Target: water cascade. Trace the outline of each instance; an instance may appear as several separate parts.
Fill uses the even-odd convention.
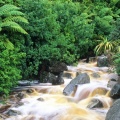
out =
[[[19,100],[16,104],[11,106],[6,113],[6,114],[10,114],[11,110],[13,114],[9,116],[6,120],[104,120],[105,118],[106,113],[112,104],[112,100],[109,96],[109,92],[110,90],[111,89],[107,88],[107,83],[109,78],[109,74],[107,72],[108,67],[101,67],[103,68],[96,67],[96,63],[79,63],[77,67],[68,66],[69,72],[74,74],[70,77],[74,78],[75,74],[73,73],[79,72],[83,73],[86,72],[90,77],[90,83],[81,85],[77,85],[71,95],[67,96],[63,95],[63,90],[65,87],[72,79],[70,79],[64,78],[65,82],[63,85],[52,86],[52,85],[31,86],[29,91],[23,90],[24,96],[21,100]],[[97,78],[96,78],[92,76],[92,72],[93,73],[96,72],[101,76]]]

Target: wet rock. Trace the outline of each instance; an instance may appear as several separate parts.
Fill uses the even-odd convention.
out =
[[[49,72],[54,73],[52,74],[57,74],[64,71],[67,71],[68,69],[66,64],[62,62],[58,61],[55,61],[51,63],[49,68]]]
[[[102,55],[103,56],[99,56],[97,59],[97,66],[100,67],[104,67],[108,66],[108,58],[106,56]]]
[[[108,67],[101,67],[100,66],[99,71],[106,72],[108,73],[109,69]]]
[[[76,72],[76,77],[82,73],[80,72]]]
[[[108,82],[107,87],[111,88],[115,87],[113,86],[118,82],[114,79],[110,79]]]
[[[90,57],[89,60],[89,62],[95,62],[96,61],[96,57]]]
[[[22,99],[26,97],[26,94],[23,92],[21,92],[17,94],[16,97],[20,99]]]
[[[15,104],[15,107],[19,107],[25,104],[23,102],[19,102]]]
[[[29,93],[33,93],[35,91],[32,89],[27,89],[26,92]]]
[[[63,77],[65,77],[69,79],[72,79],[71,73],[65,72],[63,75]]]
[[[40,97],[41,98],[36,99],[39,101],[44,101],[44,99]]]
[[[64,79],[62,78],[63,72],[59,73],[57,76],[52,73],[49,72],[44,78],[44,82],[47,83],[45,82],[52,83],[54,85],[59,85],[64,83]]]
[[[64,72],[60,72],[57,78],[58,83],[59,85],[64,84],[63,73]]]
[[[0,120],[4,120],[8,118],[8,116],[4,114],[1,114],[0,112]]]
[[[86,107],[91,109],[96,108],[102,108],[103,107],[103,103],[98,99],[94,99],[89,103],[90,104]]]
[[[108,75],[108,79],[113,79],[117,81],[118,81],[119,76],[115,73],[111,73]]]
[[[65,95],[69,95],[73,92],[71,91],[74,91],[75,85],[80,84],[90,83],[90,78],[87,73],[82,73],[80,74],[75,78],[64,88],[63,93]]]
[[[46,77],[47,81],[48,82],[49,82],[53,84],[54,85],[56,85],[58,81],[57,82],[57,78],[54,74],[50,73],[46,76],[47,78]]]
[[[53,61],[50,63],[46,64],[42,65],[42,66],[39,73],[40,78],[40,82],[43,83],[48,83],[49,82],[53,84],[54,85],[59,85],[64,83],[64,79],[62,78],[63,76],[63,71],[64,71],[68,70],[67,65],[65,63],[58,61]]]
[[[120,84],[120,76],[118,76],[117,82]]]
[[[13,110],[11,109],[5,113],[9,116],[14,116],[21,115],[21,112],[19,111]]]
[[[120,97],[120,84],[116,83],[118,84],[115,84],[110,93],[110,97],[114,99],[119,99]]]
[[[95,78],[100,78],[100,75],[97,73],[95,72],[90,75]]]
[[[119,99],[117,100],[116,100],[108,111],[106,116],[105,120],[120,120],[120,99]]]
[[[0,113],[2,113],[7,110],[7,109],[11,107],[11,105],[6,105],[0,104]]]

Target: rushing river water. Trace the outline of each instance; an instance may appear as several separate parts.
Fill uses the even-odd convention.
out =
[[[75,89],[71,95],[67,96],[63,95],[63,90],[65,87],[72,79],[70,79],[64,78],[65,82],[64,85],[53,86],[49,85],[37,86],[32,86],[32,88],[33,92],[28,93],[27,92],[25,97],[18,102],[24,103],[22,105],[18,106],[12,106],[10,109],[18,112],[18,115],[9,117],[5,120],[104,120],[105,118],[106,113],[112,104],[112,100],[109,96],[109,88],[107,88],[107,83],[109,78],[109,74],[106,71],[109,69],[106,67],[101,67],[103,68],[96,67],[96,63],[79,63],[77,67],[68,66],[69,72],[70,73],[72,74],[72,78],[76,78],[75,77],[77,71],[82,73],[85,72],[90,76],[90,81],[92,81],[88,84],[81,85],[77,85]],[[93,103],[97,100],[101,101],[101,102],[103,106],[101,107],[96,108],[90,107],[95,104]],[[96,72],[101,76],[98,78],[94,78],[91,74],[95,72]]]

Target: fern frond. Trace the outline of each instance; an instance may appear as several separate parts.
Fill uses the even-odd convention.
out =
[[[7,5],[5,5],[1,7],[0,8],[0,16],[4,15],[5,13],[11,11],[15,10],[19,10],[19,8],[13,5],[5,4]]]
[[[24,13],[21,12],[16,10],[12,10],[10,11],[9,11],[5,13],[4,12],[4,16],[24,16]]]
[[[12,50],[14,49],[14,45],[7,39],[4,41],[3,42],[4,45],[7,49]]]
[[[12,16],[8,17],[3,20],[4,22],[11,21],[17,22],[28,23],[28,20],[23,17],[19,16]]]
[[[27,32],[18,24],[12,21],[9,21],[2,23],[2,27],[6,28],[10,28],[6,30],[10,30],[14,32],[19,32],[25,34],[27,34]]]

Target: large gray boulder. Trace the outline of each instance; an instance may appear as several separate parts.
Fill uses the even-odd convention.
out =
[[[120,120],[120,99],[116,100],[118,101],[115,101],[111,108],[109,110],[106,116],[106,119],[104,120]]]
[[[97,66],[100,67],[107,67],[109,65],[108,58],[106,56],[102,55],[103,56],[99,56],[97,59]]]
[[[114,79],[110,79],[108,82],[107,87],[111,88],[115,87],[113,86],[118,82]]]
[[[119,99],[120,97],[120,84],[116,83],[113,87],[110,93],[110,97],[114,99]]]
[[[64,89],[63,92],[64,95],[69,95],[73,92],[71,91],[74,91],[75,85],[80,84],[90,83],[90,78],[87,73],[82,73],[80,74],[75,78],[72,80],[71,81]]]
[[[61,72],[66,71],[68,70],[67,65],[64,63],[59,61],[55,61],[51,63],[49,67],[49,72],[50,72],[57,75]]]
[[[57,85],[64,84],[64,80],[62,76],[63,76],[63,72],[61,72],[57,75],[55,75],[52,73],[48,72],[48,74],[46,71],[46,74],[41,74],[41,78],[44,83],[52,83],[52,85]]]

